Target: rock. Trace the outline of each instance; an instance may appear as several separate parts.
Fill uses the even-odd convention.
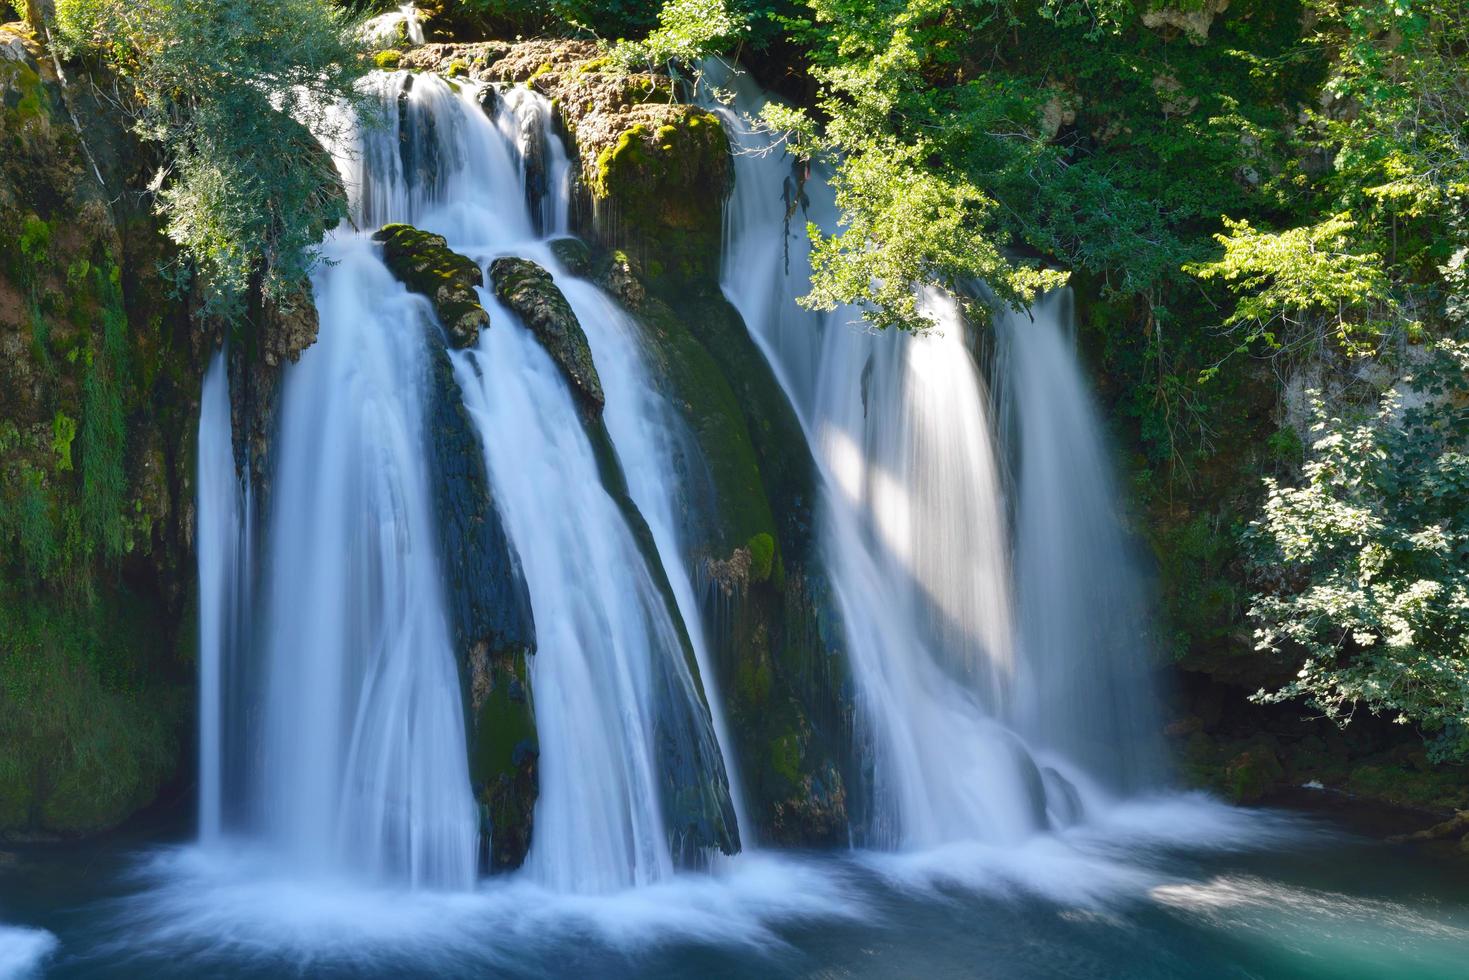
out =
[[[478,340],[479,331],[490,326],[490,318],[480,302],[475,287],[483,284],[483,275],[478,263],[449,249],[443,236],[425,232],[406,224],[388,224],[374,234],[373,240],[382,243],[385,264],[411,290],[427,297],[433,305],[439,321],[447,332],[452,345],[460,349],[473,346]]]
[[[587,339],[572,309],[548,272],[530,260],[506,257],[495,260],[489,269],[496,295],[517,313],[551,356],[566,378],[573,392],[589,416],[600,419],[605,399]]]
[[[1189,10],[1175,4],[1177,0],[1164,0],[1164,5],[1143,12],[1142,22],[1147,28],[1181,31],[1196,45],[1203,44],[1216,17],[1228,9],[1231,0],[1204,0],[1200,3],[1188,4]]]
[[[585,277],[591,273],[592,265],[590,248],[580,239],[567,237],[554,240],[550,244],[551,251],[571,275]]]
[[[717,274],[722,235],[723,204],[733,183],[728,142],[719,118],[700,107],[679,103],[672,78],[662,74],[612,72],[602,49],[595,42],[571,40],[537,40],[514,43],[431,44],[403,54],[399,66],[447,74],[459,63],[465,76],[478,81],[527,86],[551,99],[578,165],[579,186],[586,199],[577,214],[591,223],[584,230],[608,249],[622,248],[637,256],[651,279],[667,274],[682,278]]]
[[[1453,817],[1424,830],[1409,834],[1392,836],[1386,839],[1392,843],[1417,842],[1461,838],[1465,841],[1469,841],[1469,810],[1459,810]]]
[[[607,245],[625,247],[638,255],[652,280],[669,274],[679,279],[717,276],[722,238],[723,206],[732,185],[728,140],[718,116],[690,105],[634,105],[621,119],[625,127],[613,138],[593,144],[578,131],[584,181],[590,192],[597,234]],[[587,152],[596,151],[593,165],[588,166]]]
[[[860,829],[861,767],[853,756],[853,693],[845,662],[841,624],[810,536],[815,465],[794,413],[748,330],[714,283],[689,289],[663,279],[655,294],[645,295],[626,256],[616,263],[638,290],[637,315],[643,324],[658,383],[687,424],[700,450],[687,458],[686,485],[709,488],[691,495],[683,536],[700,557],[709,586],[701,591],[710,655],[743,774],[752,826],[740,828],[747,844],[759,841],[797,846],[847,845],[851,826]]]
[[[194,449],[203,358],[185,305],[159,270],[177,253],[160,228],[142,180],[157,169],[156,149],[142,143],[113,102],[116,82],[101,66],[76,64],[68,98],[64,98],[52,57],[25,26],[0,26],[0,839],[51,839],[104,832],[148,804],[176,777],[189,722],[192,636],[185,604],[197,575],[186,522],[192,513]]]
[[[639,277],[638,271],[631,258],[621,251],[613,251],[596,278],[598,285],[615,297],[631,310],[636,311],[641,309],[646,298],[646,290]]]
[[[477,430],[463,405],[462,395],[442,337],[434,330],[429,337],[430,386],[426,420],[429,470],[451,630],[465,698],[471,787],[482,809],[488,870],[501,871],[520,867],[530,846],[538,787],[538,746],[529,688],[528,660],[537,644],[530,598],[517,554],[497,510]]]
[[[267,366],[274,368],[286,361],[296,362],[303,351],[315,342],[319,329],[319,319],[309,280],[302,279],[284,296],[278,300],[267,300],[264,305],[264,314],[258,336],[261,356]]]

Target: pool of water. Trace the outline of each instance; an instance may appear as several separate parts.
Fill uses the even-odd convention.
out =
[[[1005,849],[967,843],[915,854],[763,852],[728,860],[706,874],[685,874],[653,887],[604,896],[557,895],[515,876],[488,881],[469,893],[406,892],[348,880],[305,880],[245,846],[204,851],[158,831],[79,846],[12,851],[0,860],[0,977],[358,977],[443,976],[751,977],[1238,978],[1462,978],[1469,975],[1469,874],[1424,854],[1355,837],[1332,822],[1282,812],[1234,810],[1184,795],[1120,807],[1092,825]]]

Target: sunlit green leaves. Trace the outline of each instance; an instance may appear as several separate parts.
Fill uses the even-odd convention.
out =
[[[1469,558],[1469,459],[1461,450],[1469,424],[1461,399],[1469,387],[1469,356],[1464,345],[1447,342],[1433,350],[1419,375],[1385,396],[1375,415],[1357,420],[1326,417],[1323,403],[1316,403],[1318,437],[1300,486],[1286,487],[1267,480],[1267,502],[1248,539],[1261,575],[1278,584],[1255,595],[1250,611],[1260,648],[1304,657],[1297,679],[1276,692],[1259,692],[1257,700],[1278,701],[1302,698],[1343,724],[1359,706],[1420,727],[1431,739],[1431,749],[1440,758],[1469,759]]]

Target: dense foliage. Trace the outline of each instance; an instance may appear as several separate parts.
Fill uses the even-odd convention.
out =
[[[336,136],[343,117],[334,107],[353,100],[353,83],[362,71],[348,17],[323,0],[60,0],[56,10],[57,32],[72,51],[99,57],[133,87],[128,104],[140,133],[164,147],[165,163],[154,181],[168,233],[183,248],[213,308],[236,311],[254,285],[273,298],[287,298],[313,260],[322,231],[345,217],[345,202],[335,170],[316,140]]]
[[[1377,413],[1357,421],[1330,417],[1318,398],[1313,429],[1319,435],[1301,487],[1290,488],[1268,481],[1269,496],[1252,535],[1256,558],[1275,586],[1257,596],[1250,613],[1261,625],[1257,633],[1262,649],[1304,651],[1307,658],[1296,679],[1278,692],[1257,694],[1262,701],[1306,697],[1333,719],[1345,721],[1359,706],[1417,724],[1433,737],[1431,751],[1443,758],[1469,758],[1469,556],[1469,412],[1463,399],[1469,391],[1469,345],[1445,343],[1382,401]]]

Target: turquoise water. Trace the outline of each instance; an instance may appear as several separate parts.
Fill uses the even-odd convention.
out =
[[[965,845],[908,855],[858,853],[757,853],[653,887],[602,896],[558,896],[512,877],[486,882],[471,894],[387,891],[348,881],[305,880],[245,850],[210,850],[134,836],[89,845],[11,853],[0,868],[0,974],[64,977],[393,977],[402,976],[1183,978],[1461,978],[1469,975],[1469,877],[1463,865],[1355,837],[1332,825],[1282,813],[1232,810],[1189,796],[1122,807],[1094,826],[1004,849]]]

